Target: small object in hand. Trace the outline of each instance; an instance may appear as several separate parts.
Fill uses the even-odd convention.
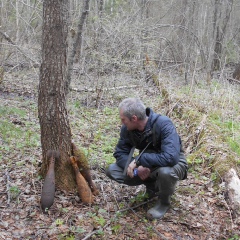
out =
[[[138,169],[136,167],[133,171],[134,175],[134,177],[138,176]]]

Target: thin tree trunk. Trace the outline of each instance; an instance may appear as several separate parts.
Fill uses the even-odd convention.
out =
[[[91,0],[84,0],[83,10],[78,25],[77,35],[74,44],[74,48],[76,49],[76,53],[74,57],[75,57],[75,62],[79,62],[79,61],[81,54],[82,41],[83,35],[83,27],[86,20],[87,16],[89,12],[89,1]]]
[[[228,1],[228,4],[224,4],[219,0],[215,0],[215,7],[214,20],[214,24],[213,26],[216,32],[214,38],[215,42],[214,47],[214,53],[211,67],[211,71],[218,70],[219,70],[221,66],[222,50],[223,41],[225,37],[226,33],[227,26],[229,21],[232,10],[233,0]],[[226,12],[224,17],[223,15],[224,9]]]
[[[16,0],[16,6],[15,4],[16,10],[16,41],[18,44],[19,40],[19,2],[20,1]]]
[[[71,82],[71,78],[73,67],[74,57],[77,63],[79,61],[81,53],[82,42],[83,32],[83,27],[88,14],[89,8],[89,1],[91,0],[84,0],[83,7],[83,9],[81,17],[79,21],[77,32],[78,33],[72,32],[71,36],[69,36],[69,52],[67,60],[68,64],[67,70],[65,88],[67,94],[69,91],[70,86]]]

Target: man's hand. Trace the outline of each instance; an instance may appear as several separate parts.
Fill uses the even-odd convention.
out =
[[[147,179],[150,175],[150,169],[142,166],[139,166],[138,169],[138,176],[139,176],[141,180],[143,180]],[[127,175],[131,178],[135,177],[134,176],[134,173],[133,172],[135,168],[137,168],[135,160],[131,162],[128,167],[127,171]]]
[[[139,166],[138,169],[138,176],[139,176],[141,180],[146,180],[150,175],[150,169],[142,166]]]
[[[133,170],[137,167],[136,164],[135,160],[131,162],[128,167],[127,171],[127,175],[131,178],[135,177],[134,176]]]

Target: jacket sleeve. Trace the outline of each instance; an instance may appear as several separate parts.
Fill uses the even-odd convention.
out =
[[[127,130],[125,126],[122,126],[120,134],[120,138],[116,146],[115,151],[113,155],[116,158],[116,162],[118,166],[124,169],[130,152],[132,147],[133,147],[130,142],[129,138],[127,136]]]
[[[140,164],[144,167],[152,168],[157,167],[162,167],[171,166],[171,167],[178,163],[180,155],[180,151],[181,145],[180,138],[173,123],[172,122],[168,117],[162,116],[157,121],[156,129],[156,133],[155,133],[158,140],[158,146],[155,146],[161,151],[154,153],[147,153],[147,152],[142,154],[139,160]]]

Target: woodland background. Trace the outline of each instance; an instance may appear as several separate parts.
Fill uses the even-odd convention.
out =
[[[58,189],[55,195],[55,201],[47,216],[43,214],[39,206],[39,201],[43,179],[38,173],[42,161],[37,99],[38,93],[39,71],[41,61],[43,1],[17,1],[1,0],[0,11],[0,161],[0,212],[0,238],[5,239],[206,239],[240,239],[240,224],[237,211],[233,211],[225,190],[225,172],[233,166],[239,177],[240,135],[240,110],[239,83],[233,79],[232,74],[239,60],[240,34],[239,20],[240,4],[237,0],[169,1],[136,1],[112,0],[70,1],[68,31],[68,66],[71,73],[68,77],[70,88],[67,99],[68,113],[74,142],[84,150],[89,160],[93,177],[101,193],[93,205],[83,205],[76,192],[68,192]],[[190,167],[188,179],[179,183],[178,189],[173,197],[173,206],[162,220],[150,222],[145,218],[146,209],[153,203],[147,203],[137,208],[131,208],[144,202],[142,187],[128,187],[111,182],[104,174],[104,168],[114,160],[112,154],[118,138],[120,125],[117,108],[119,101],[128,96],[139,97],[157,112],[171,116],[182,138]]]

